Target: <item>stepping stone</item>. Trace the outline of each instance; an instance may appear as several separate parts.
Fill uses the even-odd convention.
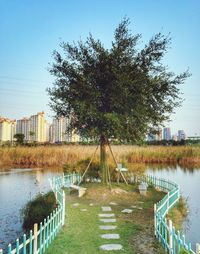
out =
[[[120,250],[124,247],[120,244],[103,244],[105,245],[101,245],[100,248],[102,250],[108,251],[115,250]]]
[[[110,213],[106,214],[99,214],[99,217],[103,217],[107,218],[110,217],[114,217],[116,215],[112,213],[108,214]]]
[[[142,207],[134,206],[134,205],[130,207],[132,208],[142,210],[144,209]]]
[[[125,209],[120,212],[124,213],[132,213],[133,210],[131,209]]]
[[[103,225],[99,226],[100,229],[105,230],[113,230],[117,228],[117,226],[109,225]]]
[[[91,203],[90,202],[89,206],[93,206],[95,204]]]
[[[111,222],[116,222],[116,219],[100,219],[101,222],[110,223],[110,222],[113,223]]]
[[[120,239],[120,238],[119,234],[103,234],[102,233],[101,238],[106,239]]]
[[[88,210],[86,209],[81,209],[81,211],[86,212]]]
[[[133,208],[137,209],[137,206],[133,205],[130,207]]]
[[[111,207],[107,206],[102,206],[102,210],[103,212],[112,211]]]
[[[75,207],[79,206],[79,203],[74,203],[73,206]]]
[[[108,204],[113,205],[119,205],[115,202],[111,202]]]

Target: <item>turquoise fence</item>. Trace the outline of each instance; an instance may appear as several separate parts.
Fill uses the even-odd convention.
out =
[[[24,234],[21,240],[17,239],[15,244],[11,245],[10,243],[8,246],[7,253],[10,254],[43,254],[55,238],[58,233],[64,224],[65,222],[65,193],[62,187],[70,187],[70,183],[71,184],[78,182],[80,178],[80,174],[68,174],[70,175],[65,175],[49,179],[51,187],[55,195],[58,205],[58,206],[44,221],[39,224],[34,224],[34,229],[29,231],[29,235]],[[3,250],[0,248],[0,254],[4,254]]]
[[[52,189],[55,195],[58,205],[58,206],[44,221],[39,224],[34,224],[33,232],[31,229],[28,238],[25,233],[21,242],[17,238],[14,248],[9,243],[7,254],[43,254],[49,246],[56,236],[59,231],[65,223],[65,193],[62,189],[62,187],[69,188],[73,184],[78,183],[81,179],[80,175],[75,173],[66,175],[55,177],[49,180]],[[194,254],[200,254],[200,245],[196,243],[196,251],[193,251],[191,247],[191,243],[186,243],[185,236],[175,229],[171,220],[166,219],[166,216],[170,208],[174,206],[178,201],[180,197],[180,189],[179,185],[170,181],[152,176],[143,176],[142,178],[130,179],[131,182],[136,181],[144,181],[150,185],[154,186],[154,187],[167,193],[163,199],[154,205],[154,219],[155,235],[162,244],[166,251],[171,254],[179,254],[183,253]],[[3,250],[0,249],[0,254],[3,254]]]
[[[179,185],[173,182],[161,178],[157,178],[153,176],[144,176],[138,181],[144,181],[149,184],[162,191],[167,193],[162,200],[155,204],[154,205],[154,219],[155,235],[162,244],[166,251],[171,254],[189,253],[196,254],[200,254],[200,245],[196,243],[196,251],[193,251],[191,247],[191,243],[186,243],[185,236],[175,229],[171,220],[166,219],[166,216],[170,208],[174,206],[179,200],[180,196],[180,189]]]

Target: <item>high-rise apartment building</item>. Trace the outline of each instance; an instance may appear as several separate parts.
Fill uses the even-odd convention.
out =
[[[32,133],[32,140],[38,142],[45,142],[46,140],[46,127],[45,116],[44,112],[40,112],[35,115],[32,115],[30,118],[30,133]]]
[[[11,120],[10,122],[11,128],[10,126],[11,130],[11,134],[10,141],[14,141],[15,140],[14,136],[16,133],[16,120]]]
[[[150,141],[161,141],[162,139],[162,129],[160,128],[158,128],[155,134],[150,133],[150,134],[147,135],[147,140]]]
[[[163,131],[163,139],[166,140],[171,140],[171,130],[168,126],[168,128],[164,128]]]
[[[27,141],[31,140],[32,136],[30,132],[30,122],[29,118],[22,118],[24,119],[17,120],[17,124],[16,131],[17,133],[21,133],[24,134],[24,140]]]
[[[178,130],[178,136],[177,137],[178,141],[185,140],[186,139],[186,135],[184,131],[185,130]]]
[[[12,141],[14,140],[14,136],[16,132],[16,120],[11,120],[7,118],[1,117],[0,118],[0,141],[4,142],[7,141]]]
[[[49,142],[53,143],[58,142],[81,142],[81,137],[75,130],[71,131],[67,131],[70,123],[70,118],[61,117],[54,119],[52,124],[50,124],[46,121],[44,112],[40,112],[35,115],[33,115],[29,118],[26,117],[18,120],[11,120],[6,118],[0,117],[0,141],[13,141],[16,133],[24,134],[24,140],[27,142]]]
[[[71,142],[70,140],[71,136],[69,132],[68,133],[67,129],[69,125],[69,120],[70,122],[69,118],[64,117],[60,117],[58,118],[53,120],[53,128],[54,142]]]
[[[55,141],[54,129],[54,125],[52,124],[50,124],[49,129],[49,141],[50,143],[54,143]]]
[[[69,126],[70,122],[70,118],[63,117],[59,117],[59,118],[53,120],[53,123],[50,129],[51,142],[80,142],[80,135],[79,135],[74,131],[69,131],[67,130]]]
[[[45,119],[45,141],[48,142],[50,141],[50,126],[51,126]]]

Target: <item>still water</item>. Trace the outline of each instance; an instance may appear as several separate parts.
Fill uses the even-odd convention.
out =
[[[21,219],[20,212],[27,202],[33,198],[39,193],[45,193],[49,191],[50,187],[48,179],[54,176],[59,174],[59,172],[52,171],[41,169],[10,169],[12,170],[0,171],[0,249],[3,248],[4,250],[8,243],[13,242],[17,238],[23,234],[22,223]]]
[[[181,194],[187,201],[189,213],[183,226],[182,233],[186,235],[186,240],[190,241],[194,250],[196,243],[200,243],[200,169],[194,169],[182,168],[178,166],[170,167],[165,167],[164,168],[160,167],[155,168],[149,167],[147,171],[149,174],[174,181],[180,185]]]
[[[13,169],[5,171],[0,171],[0,248],[5,248],[9,242],[13,242],[18,237],[23,234],[22,225],[20,214],[20,210],[24,207],[25,204],[39,193],[44,193],[51,189],[48,180],[48,179],[61,173],[58,171],[47,170],[41,169]],[[162,166],[154,167],[147,167],[147,173],[150,174],[168,179],[176,182],[180,185],[182,194],[187,199],[189,211],[188,217],[183,227],[183,232],[186,236],[186,239],[192,242],[193,248],[198,241],[200,244],[200,169],[193,169],[182,168],[178,166]]]

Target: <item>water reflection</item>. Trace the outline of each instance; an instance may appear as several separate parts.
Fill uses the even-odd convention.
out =
[[[153,166],[148,166],[146,170],[147,173],[150,174],[167,179],[177,182],[180,186],[182,196],[186,199],[188,204],[189,212],[188,216],[183,226],[183,232],[186,236],[186,239],[190,241],[195,250],[195,244],[200,241],[200,203],[199,199],[200,189],[200,168],[194,168],[185,166],[175,165],[155,165]]]
[[[5,248],[9,242],[13,242],[19,235],[22,235],[22,223],[20,217],[20,211],[28,201],[34,197],[39,193],[44,193],[50,190],[48,179],[61,173],[57,170],[53,171],[52,170],[36,169],[12,169],[10,170],[1,170],[0,175],[0,248]]]

